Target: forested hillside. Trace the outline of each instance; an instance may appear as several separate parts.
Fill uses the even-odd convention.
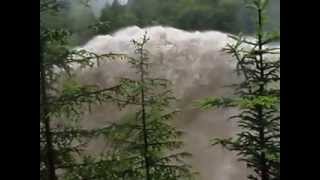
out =
[[[246,9],[244,0],[153,0],[128,0],[126,4],[120,3],[125,1],[97,0],[90,1],[78,0],[61,0],[61,9],[57,15],[47,15],[44,18],[48,24],[61,27],[68,29],[74,33],[73,38],[73,43],[77,44],[85,42],[96,34],[105,34],[110,33],[122,28],[134,25],[141,27],[160,25],[175,27],[180,29],[189,30],[218,30],[223,32],[236,33],[242,32],[248,34],[253,34],[255,25],[251,10]],[[267,13],[268,21],[266,25],[267,30],[280,30],[280,0],[270,0]],[[87,28],[99,24],[99,29],[93,28]]]

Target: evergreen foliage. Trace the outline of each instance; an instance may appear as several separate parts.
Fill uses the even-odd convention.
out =
[[[190,167],[183,162],[183,157],[191,155],[184,152],[177,152],[170,154],[171,150],[175,150],[183,145],[177,140],[181,133],[171,126],[169,121],[176,111],[171,111],[169,107],[170,101],[175,99],[167,88],[169,82],[167,80],[148,77],[147,69],[148,59],[144,45],[147,40],[145,36],[142,42],[134,41],[138,58],[130,58],[129,62],[139,71],[140,79],[122,79],[119,85],[106,89],[93,85],[82,85],[74,80],[75,74],[74,67],[85,68],[91,68],[102,60],[121,56],[117,54],[107,54],[99,55],[83,50],[72,50],[69,45],[71,32],[62,27],[55,28],[47,25],[41,18],[40,31],[40,122],[40,179],[49,180],[65,179],[70,180],[87,179],[94,180],[145,179],[149,180],[156,179],[184,179],[191,178]],[[100,104],[107,101],[114,102],[121,107],[136,105],[140,110],[136,112],[124,123],[96,129],[84,129],[79,122],[84,112],[90,111],[90,107],[95,104]],[[86,151],[86,147],[89,142],[101,136],[106,138],[110,147],[100,155],[91,155]],[[39,5],[42,14],[59,12],[61,4],[57,0],[41,0]]]
[[[253,169],[255,173],[248,176],[249,179],[274,180],[280,179],[280,109],[279,105],[280,101],[280,90],[278,85],[280,81],[280,60],[279,56],[280,48],[270,48],[269,43],[279,38],[278,33],[266,33],[264,30],[265,14],[268,0],[249,0],[248,7],[254,9],[257,14],[257,26],[256,39],[252,41],[241,36],[231,36],[236,42],[232,44],[228,44],[224,51],[234,56],[237,61],[237,70],[245,79],[239,84],[233,86],[236,88],[235,97],[210,98],[200,101],[201,108],[222,107],[232,107],[238,108],[240,112],[236,115],[229,118],[236,119],[241,130],[234,138],[221,139],[217,138],[213,140],[213,145],[219,144],[228,149],[236,152],[240,160],[245,162],[248,168]]]
[[[128,0],[128,5],[122,5],[116,0],[112,4],[108,4],[103,8],[100,16],[96,17],[90,7],[79,6],[77,2],[86,0],[64,0],[59,2],[60,6],[60,10],[56,15],[48,14],[43,17],[48,25],[63,28],[73,32],[71,37],[72,41],[72,45],[76,45],[83,44],[96,34],[106,34],[114,32],[122,28],[134,25],[141,27],[157,25],[170,26],[186,30],[216,30],[231,33],[238,33],[241,31],[247,34],[252,34],[254,31],[254,22],[250,15],[251,13],[243,7],[242,1],[236,0],[160,0]],[[268,17],[271,17],[271,21],[265,25],[267,29],[271,29],[280,28],[279,0],[270,0]],[[98,29],[87,28],[93,25],[100,25]]]
[[[145,33],[141,41],[133,40],[136,50],[136,57],[130,57],[129,62],[136,71],[136,77],[128,78],[122,78],[118,98],[120,107],[125,107],[129,106],[137,111],[127,115],[124,122],[112,125],[105,135],[113,141],[113,151],[119,152],[119,157],[120,162],[124,161],[122,164],[122,174],[127,178],[133,180],[163,180],[190,179],[194,176],[191,171],[191,167],[184,162],[184,158],[188,158],[191,154],[180,150],[183,144],[179,139],[182,133],[174,128],[171,121],[177,111],[172,109],[171,103],[176,99],[169,88],[170,83],[169,80],[157,78],[152,76],[148,69],[151,64],[149,61],[148,53],[144,46],[148,40]]]
[[[125,7],[116,2],[102,13],[101,21],[94,19],[92,14],[88,13],[84,21],[90,22],[90,26],[86,23],[70,27],[69,23],[76,15],[72,15],[70,19],[64,20],[63,16],[70,5],[71,1],[49,0],[40,0],[40,146],[40,179],[45,180],[118,180],[122,179],[139,180],[187,180],[195,177],[189,165],[184,160],[192,155],[181,150],[183,143],[180,139],[182,132],[173,127],[172,122],[178,110],[174,109],[175,98],[170,88],[170,83],[167,79],[155,78],[149,68],[153,65],[149,60],[149,53],[145,47],[148,41],[147,34],[143,36],[142,40],[132,40],[135,50],[135,57],[111,53],[100,55],[83,50],[72,50],[71,45],[79,44],[78,40],[99,33],[106,33],[128,25],[135,25],[143,26],[159,24],[170,25],[190,30],[197,29],[201,30],[210,28],[229,31],[240,28],[234,20],[237,15],[234,10],[240,5],[232,1],[206,0],[200,0],[200,4],[190,0],[163,1],[153,0],[136,0]],[[213,145],[219,144],[232,151],[238,152],[239,159],[255,172],[248,179],[275,180],[280,179],[280,90],[278,86],[280,79],[280,59],[271,59],[280,52],[278,48],[272,48],[267,45],[278,38],[278,34],[264,32],[266,8],[268,4],[268,0],[250,0],[249,7],[257,11],[257,26],[256,39],[250,40],[242,36],[231,36],[236,43],[227,45],[224,51],[233,55],[237,61],[237,72],[243,76],[243,82],[234,86],[236,90],[234,97],[208,98],[199,102],[202,108],[223,107],[230,107],[239,109],[239,113],[229,118],[237,120],[239,126],[242,130],[235,138],[221,139],[214,139]],[[136,71],[136,75],[129,78],[122,78],[117,86],[105,88],[94,85],[82,85],[75,80],[75,67],[89,69],[100,64],[100,61],[120,56],[125,57]],[[121,108],[129,107],[132,111],[123,120],[106,127],[87,129],[81,127],[80,122],[83,114],[90,111],[92,105],[100,104],[110,102],[117,104]],[[86,151],[87,144],[100,137],[104,137],[108,148],[98,155],[94,155]],[[86,32],[82,30],[87,27],[92,28]],[[223,20],[215,19],[220,16]]]
[[[212,29],[232,33],[237,33],[242,30],[246,33],[253,33],[254,31],[253,27],[254,23],[252,19],[248,18],[249,12],[245,9],[242,8],[243,4],[242,1],[234,0],[175,0],[129,0],[127,5],[120,5],[117,0],[115,0],[113,4],[106,7],[102,13],[100,20],[105,21],[106,19],[113,24],[106,33],[112,32],[121,28],[133,25],[144,27],[154,25],[159,25],[170,26],[186,30],[208,30]],[[278,20],[267,24],[268,28],[278,28],[279,24]],[[277,0],[272,0],[271,6],[267,7],[274,11],[277,4]],[[275,17],[274,13],[267,16]]]
[[[106,59],[117,55],[111,54],[97,55],[91,52],[70,50],[68,42],[71,33],[67,29],[48,27],[40,18],[40,179],[45,180],[56,180],[61,178],[68,172],[73,172],[73,167],[82,166],[93,169],[98,169],[95,164],[100,163],[107,164],[103,158],[94,158],[98,161],[88,163],[87,159],[91,157],[86,157],[83,152],[88,142],[93,138],[99,135],[103,128],[90,130],[81,128],[79,124],[79,120],[84,112],[89,110],[85,108],[93,104],[102,103],[107,100],[111,100],[119,87],[118,86],[106,89],[101,88],[94,85],[86,86],[81,85],[73,80],[74,75],[73,66],[78,65],[82,68],[91,68],[96,63],[97,59]],[[54,13],[60,10],[61,3],[57,0],[40,0],[40,11],[41,15],[48,13]],[[78,173],[74,179],[81,179]],[[62,79],[65,79],[63,85],[60,86]],[[80,162],[85,160],[85,164]]]

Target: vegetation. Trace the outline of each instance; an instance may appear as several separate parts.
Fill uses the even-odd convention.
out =
[[[122,179],[139,180],[185,180],[195,178],[192,168],[184,161],[192,154],[182,151],[183,143],[180,138],[183,133],[170,124],[178,111],[174,108],[175,98],[170,88],[170,81],[153,76],[149,53],[145,47],[148,40],[146,33],[141,40],[132,40],[135,50],[134,58],[121,54],[97,54],[83,50],[72,50],[74,46],[82,43],[95,34],[111,32],[119,28],[131,25],[147,26],[160,24],[173,26],[189,30],[215,29],[230,32],[237,32],[244,27],[250,27],[250,20],[243,24],[238,22],[243,19],[236,18],[239,14],[240,2],[231,0],[137,0],[131,1],[126,5],[122,5],[117,1],[103,10],[98,20],[86,5],[86,1],[78,0],[80,7],[70,13],[70,8],[74,8],[75,1],[65,0],[40,0],[40,163],[40,180],[118,180]],[[254,172],[247,177],[251,180],[280,180],[280,89],[278,85],[280,78],[280,68],[279,49],[268,45],[279,38],[278,33],[267,33],[265,18],[268,6],[268,0],[248,0],[248,7],[254,9],[257,16],[256,37],[253,41],[241,36],[231,36],[236,43],[228,44],[224,51],[231,54],[237,62],[237,71],[244,80],[239,84],[233,85],[235,92],[233,97],[210,98],[200,101],[200,107],[205,108],[219,107],[228,108],[237,108],[240,113],[229,118],[236,119],[241,130],[234,138],[223,139],[215,138],[212,145],[221,145],[229,150],[237,152],[240,161],[244,161]],[[122,78],[116,86],[106,88],[95,85],[83,85],[77,81],[75,67],[92,69],[103,60],[121,57],[126,59],[137,73],[129,78]],[[91,106],[109,102],[117,105],[120,109],[128,107],[131,111],[127,115],[109,126],[90,129],[82,127],[80,121],[84,113],[90,112]],[[91,153],[86,150],[88,144],[103,136],[107,148],[99,155]]]
[[[101,158],[96,162],[82,164],[81,162],[88,158],[83,156],[82,152],[89,140],[98,135],[102,129],[87,130],[79,127],[79,120],[82,114],[87,110],[85,106],[100,103],[112,98],[112,94],[116,92],[118,87],[103,89],[93,85],[87,86],[83,86],[73,80],[74,75],[73,66],[78,64],[83,68],[89,68],[93,66],[98,58],[102,59],[114,56],[110,54],[99,55],[84,51],[72,51],[68,45],[68,39],[70,32],[62,28],[49,28],[41,18],[40,27],[40,125],[40,179],[56,180],[68,171],[72,172],[74,167],[81,166],[90,167],[99,162],[103,162]],[[60,6],[59,1],[51,0],[40,0],[40,14],[53,13],[58,11]],[[63,172],[60,176],[58,171]]]
[[[138,110],[135,112],[131,112],[120,121],[113,123],[100,131],[108,142],[109,145],[106,160],[98,165],[98,171],[92,168],[92,166],[83,167],[79,166],[74,169],[73,174],[68,175],[76,180],[80,173],[82,178],[91,179],[124,179],[139,180],[143,179],[150,180],[175,179],[190,179],[194,177],[190,166],[184,162],[184,158],[189,157],[189,153],[180,150],[183,144],[179,139],[181,132],[170,125],[170,121],[176,112],[169,103],[175,99],[172,95],[171,91],[167,88],[170,83],[165,79],[153,78],[149,75],[148,68],[151,64],[148,60],[148,54],[144,47],[147,42],[147,38],[145,35],[141,41],[132,40],[136,48],[137,58],[129,57],[129,62],[137,71],[137,76],[130,79],[123,77],[119,84],[119,89],[112,100],[121,108],[129,107]]]
[[[157,25],[171,26],[186,30],[217,30],[230,33],[237,33],[242,32],[248,34],[254,33],[254,22],[250,15],[253,13],[244,8],[243,1],[235,0],[158,0],[128,0],[127,5],[122,5],[116,0],[111,4],[106,4],[99,16],[95,16],[92,10],[89,6],[84,6],[79,1],[87,2],[84,0],[64,0],[59,2],[61,5],[60,11],[55,15],[47,14],[42,17],[48,25],[63,28],[73,32],[71,36],[70,45],[78,45],[84,43],[93,36],[97,34],[106,34],[128,26],[135,25],[142,27]],[[268,17],[272,17],[270,21],[265,25],[268,30],[272,30],[280,28],[279,13],[279,0],[271,0],[268,6]],[[96,25],[103,22],[98,29],[92,28],[87,28]]]
[[[168,82],[163,79],[151,78],[147,76],[148,57],[144,45],[147,40],[145,36],[142,42],[133,41],[137,49],[138,59],[130,58],[130,62],[139,72],[140,80],[123,79],[118,86],[105,89],[95,85],[85,86],[75,81],[74,65],[80,65],[80,68],[92,68],[102,60],[121,55],[115,54],[108,54],[98,55],[91,52],[71,50],[68,43],[71,32],[61,27],[53,29],[41,20],[40,32],[40,92],[40,158],[40,178],[50,180],[65,179],[69,180],[84,179],[105,179],[109,180],[126,178],[139,180],[144,179],[148,180],[161,179],[184,179],[191,178],[190,167],[183,162],[183,158],[191,154],[184,152],[169,155],[170,150],[175,150],[183,145],[177,139],[181,133],[171,126],[169,121],[175,112],[168,109],[169,102],[175,98],[170,95],[171,91],[166,89]],[[138,105],[141,109],[133,115],[134,119],[119,125],[113,125],[96,129],[84,129],[79,122],[83,113],[90,110],[91,105],[105,103],[106,101],[115,102],[121,107],[132,105]],[[103,135],[113,146],[98,156],[86,152],[86,147],[89,142]],[[44,17],[48,13],[54,13],[59,12],[59,1],[51,0],[41,0],[40,9]],[[120,140],[118,134],[127,134],[126,141]]]
[[[133,40],[136,50],[136,58],[130,58],[129,63],[136,69],[137,77],[129,78],[123,78],[121,81],[121,96],[117,99],[121,99],[120,105],[123,107],[129,106],[136,107],[137,111],[129,114],[124,123],[116,124],[112,127],[114,130],[109,132],[111,137],[118,145],[118,149],[123,152],[120,161],[124,159],[129,166],[124,169],[127,175],[131,179],[142,180],[140,179],[151,180],[180,179],[188,179],[192,178],[191,167],[184,162],[184,158],[190,156],[190,154],[179,150],[183,144],[179,139],[181,132],[177,130],[170,124],[172,119],[177,111],[172,109],[171,102],[175,100],[170,89],[167,88],[170,84],[168,80],[152,77],[149,67],[153,65],[149,62],[148,53],[144,46],[148,40],[145,33],[142,40]]]
[[[161,0],[163,1],[155,0],[129,0],[129,5],[120,5],[116,0],[111,6],[107,6],[102,13],[101,20],[106,20],[112,23],[109,32],[119,29],[121,27],[125,27],[131,25],[137,25],[143,27],[153,25],[162,25],[171,26],[187,30],[207,30],[212,29],[226,32],[237,33],[244,30],[247,33],[252,33],[254,24],[252,20],[247,18],[249,12],[242,8],[243,6],[243,1],[233,0],[199,0],[195,1],[191,0]],[[274,24],[267,24],[274,28],[280,25],[276,23]],[[268,7],[274,9],[273,5]],[[273,1],[274,5],[278,1]]]
[[[254,9],[257,13],[257,26],[256,39],[252,41],[240,36],[231,36],[236,42],[227,46],[224,50],[234,56],[237,61],[237,70],[244,78],[243,82],[234,86],[236,88],[235,97],[211,98],[204,100],[200,103],[203,108],[218,107],[237,107],[240,112],[236,115],[229,118],[236,119],[242,131],[234,138],[224,139],[214,139],[213,145],[219,144],[228,149],[237,152],[240,161],[245,161],[248,167],[253,169],[255,173],[248,176],[249,179],[273,180],[280,179],[280,111],[279,107],[280,99],[280,90],[278,84],[280,80],[280,59],[276,56],[271,56],[279,53],[279,49],[268,47],[268,43],[278,39],[278,35],[273,33],[266,33],[264,30],[264,15],[268,1],[264,0],[250,0],[248,7]]]

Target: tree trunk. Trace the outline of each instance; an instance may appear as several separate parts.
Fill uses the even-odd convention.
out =
[[[55,168],[54,163],[54,154],[52,142],[52,135],[50,129],[50,119],[48,115],[48,108],[47,95],[46,88],[47,90],[46,81],[45,68],[43,60],[43,56],[44,46],[43,48],[44,43],[42,42],[41,41],[40,50],[40,81],[41,85],[40,86],[41,92],[41,97],[40,116],[40,120],[44,122],[45,128],[46,151],[47,149],[46,155],[47,153],[46,165],[48,169],[48,179],[51,180],[56,180]]]

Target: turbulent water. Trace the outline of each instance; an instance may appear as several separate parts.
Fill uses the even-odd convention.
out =
[[[190,161],[196,171],[200,173],[198,180],[242,180],[246,179],[247,171],[243,164],[237,163],[235,155],[219,147],[213,147],[209,145],[209,140],[214,137],[228,137],[234,135],[237,130],[234,122],[225,120],[233,112],[230,110],[211,110],[205,111],[197,109],[193,105],[194,101],[209,96],[219,96],[231,94],[232,90],[224,87],[239,80],[233,72],[234,65],[231,57],[221,51],[229,40],[228,35],[224,33],[215,31],[199,32],[188,32],[173,28],[159,26],[142,29],[138,27],[132,26],[118,31],[110,35],[103,35],[95,37],[81,48],[100,54],[111,52],[133,55],[134,46],[129,41],[141,38],[145,31],[150,39],[146,46],[147,49],[150,53],[150,59],[154,65],[152,69],[155,75],[166,78],[172,81],[175,94],[179,99],[178,104],[178,108],[182,111],[175,121],[175,125],[186,132],[184,139],[186,144],[185,150],[194,154]],[[93,83],[106,87],[115,83],[119,77],[128,76],[132,76],[134,72],[126,62],[116,60],[104,64],[95,70],[81,75],[82,82],[87,83]],[[89,115],[86,119],[85,124],[88,127],[104,126],[107,121],[113,121],[119,119],[125,112],[119,112],[116,107],[109,105],[105,105],[96,108],[93,114]],[[103,146],[98,142],[90,147],[94,149]]]

